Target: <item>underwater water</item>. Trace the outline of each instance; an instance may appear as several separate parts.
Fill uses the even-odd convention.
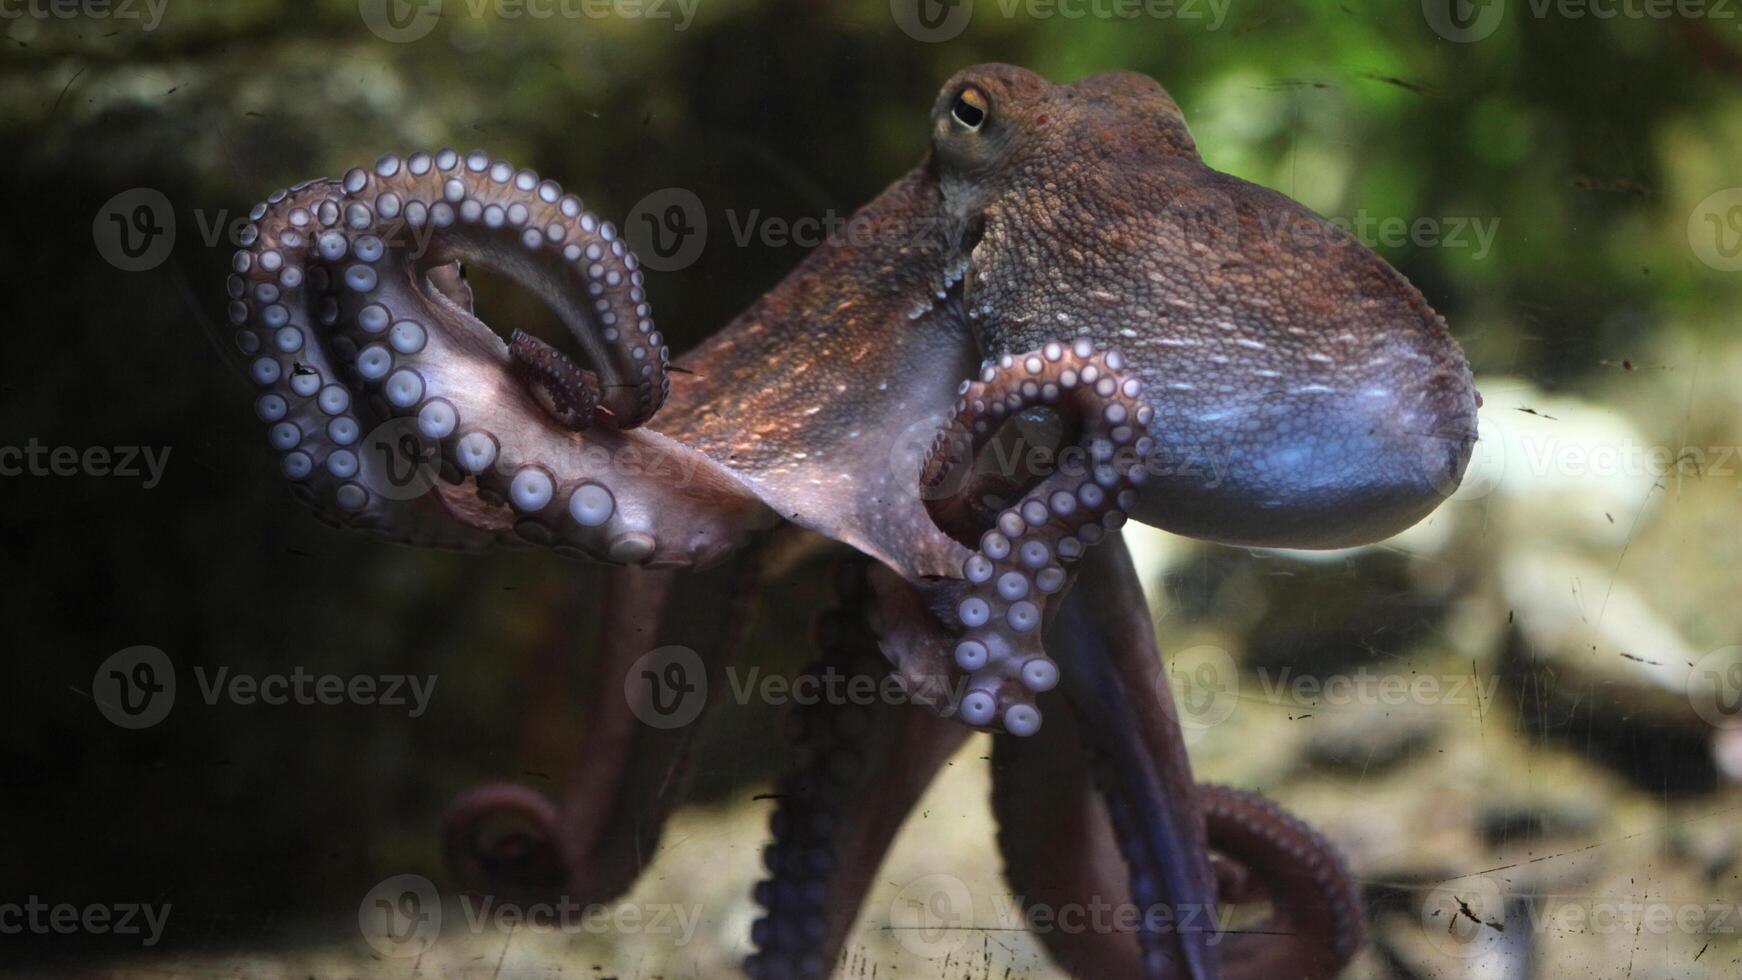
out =
[[[0,331],[0,533],[10,570],[0,603],[11,634],[0,768],[0,974],[111,977],[716,977],[751,956],[770,814],[790,790],[792,685],[816,654],[815,618],[849,549],[812,532],[774,531],[757,568],[733,567],[667,614],[715,644],[708,611],[742,592],[746,625],[718,704],[652,747],[599,734],[621,680],[600,667],[601,632],[639,623],[601,565],[526,544],[474,552],[403,546],[326,523],[296,498],[235,337],[226,285],[256,204],[275,190],[424,148],[478,148],[559,181],[628,240],[664,343],[680,358],[768,293],[815,248],[853,242],[855,211],[937,152],[934,100],[958,70],[987,62],[1020,65],[1060,84],[1115,69],[1152,77],[1173,99],[1205,164],[1316,211],[1412,283],[1461,346],[1481,397],[1467,471],[1406,531],[1346,549],[1312,551],[1227,545],[1125,525],[1194,778],[1261,792],[1313,826],[1345,860],[1366,934],[1343,977],[1730,977],[1742,972],[1742,226],[1742,14],[1719,3],[994,0],[775,3],[710,0],[0,1],[1,266],[9,271],[8,329]],[[991,804],[995,735],[978,731],[943,761],[865,884],[828,968],[840,976],[1065,977],[1006,867]],[[557,798],[577,767],[605,757],[649,791],[601,844],[629,878],[575,907],[463,889],[443,846],[442,813],[471,786],[506,779]],[[466,267],[479,319],[504,337],[523,329],[596,372],[595,356],[513,272]],[[842,388],[814,396],[855,419],[805,439],[812,454],[923,424],[926,413]],[[748,408],[709,429],[752,457],[806,411],[765,410],[794,379],[786,367],[740,381]],[[1075,222],[1116,237],[1129,213],[1075,209],[1039,192],[1004,228],[1068,241]],[[1047,150],[1056,161],[1164,138],[1124,120]],[[888,346],[947,373],[903,309],[878,327]],[[881,271],[858,279],[857,309],[931,293]],[[1074,260],[1064,252],[998,273],[1038,281]],[[1190,246],[1155,254],[1157,276],[1187,260]],[[589,785],[583,804],[606,807],[610,784]],[[1121,187],[1119,156],[1091,171]]]

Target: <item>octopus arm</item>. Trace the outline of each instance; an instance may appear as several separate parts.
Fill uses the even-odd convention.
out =
[[[230,318],[257,394],[255,405],[285,475],[326,520],[419,543],[471,546],[518,539],[613,563],[704,564],[717,560],[774,519],[737,479],[703,454],[641,426],[667,396],[666,347],[651,321],[640,269],[615,230],[552,182],[485,155],[442,152],[382,157],[375,167],[277,192],[254,210],[228,284]],[[457,263],[464,259],[499,270],[542,297],[573,331],[595,370],[584,371],[551,346],[521,333],[509,345],[474,315]]]
[[[994,753],[994,803],[1009,883],[1029,906],[1091,908],[1094,900],[1128,915],[1107,915],[1100,928],[1046,931],[1042,937],[1056,961],[1073,976],[1171,978],[1221,976],[1245,980],[1285,976],[1330,980],[1346,965],[1364,938],[1358,890],[1332,846],[1313,830],[1255,794],[1193,782],[1147,607],[1122,539],[1095,548],[1048,636],[1065,671],[1068,711],[1055,712],[1045,731],[1030,739],[1000,739]],[[1224,928],[1232,904],[1264,899],[1271,903],[1267,920],[1229,933]]]
[[[559,800],[553,801],[530,787],[505,782],[479,786],[458,797],[445,816],[443,834],[448,864],[468,889],[541,901],[564,896],[583,904],[608,901],[628,890],[657,854],[663,826],[685,791],[696,739],[707,714],[723,699],[725,666],[740,644],[756,585],[757,551],[751,550],[706,571],[617,568],[607,571],[597,655],[590,663],[592,699],[579,740],[580,757]]]

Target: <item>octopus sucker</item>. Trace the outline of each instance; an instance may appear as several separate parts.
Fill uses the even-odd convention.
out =
[[[559,424],[576,431],[584,430],[591,422],[597,403],[597,394],[582,370],[559,351],[542,341],[516,329],[509,344],[509,355],[516,375],[545,411]]]
[[[978,727],[997,725],[1013,735],[1028,736],[1038,732],[1043,716],[1033,697],[1058,685],[1059,672],[1042,647],[1040,636],[1046,608],[1066,584],[1065,564],[1121,525],[1146,474],[1143,468],[1152,443],[1146,432],[1154,409],[1141,399],[1142,383],[1122,374],[1127,365],[1122,352],[1079,338],[1072,341],[1051,341],[1023,355],[1004,354],[985,367],[977,380],[966,383],[924,469],[920,485],[935,490],[976,457],[1003,422],[1027,408],[1046,405],[1080,427],[1075,467],[1062,465],[1031,488],[1017,502],[1001,510],[960,567],[965,587],[956,594],[955,620],[961,626],[953,652],[954,664],[968,675],[968,692],[959,705],[962,721]],[[947,494],[932,493],[926,501],[935,513],[947,507]]]

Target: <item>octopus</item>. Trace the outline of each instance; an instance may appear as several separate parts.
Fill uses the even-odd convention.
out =
[[[1422,519],[1459,484],[1475,438],[1477,397],[1463,351],[1419,292],[1363,244],[1289,198],[1206,166],[1174,100],[1151,78],[1114,71],[1059,85],[1017,66],[976,65],[949,79],[930,111],[927,154],[742,314],[675,361],[651,317],[647,276],[618,230],[553,181],[479,151],[412,152],[274,193],[255,209],[228,281],[228,312],[267,438],[295,492],[326,521],[415,544],[459,548],[530,544],[609,566],[585,755],[560,801],[512,783],[470,790],[445,815],[442,840],[454,874],[471,890],[602,902],[632,886],[680,794],[695,726],[648,723],[677,660],[649,668],[647,654],[682,639],[716,692],[768,542],[788,533],[841,553],[811,672],[894,684],[905,698],[808,705],[792,719],[803,763],[779,784],[747,976],[824,977],[836,966],[877,866],[914,803],[971,730],[992,731],[993,808],[1007,881],[1030,909],[1102,899],[1141,911],[1130,928],[1046,932],[1040,939],[1062,971],[1088,977],[1333,977],[1364,943],[1360,890],[1328,840],[1256,793],[1193,781],[1149,612],[1120,530],[1127,521],[1242,546],[1333,548],[1374,541]],[[475,315],[464,266],[491,268],[541,297],[573,335],[582,361],[523,331],[504,338]],[[1202,911],[1263,904],[1262,922],[1231,930]]]

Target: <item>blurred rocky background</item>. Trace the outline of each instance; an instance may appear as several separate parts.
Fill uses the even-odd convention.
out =
[[[493,776],[555,787],[576,755],[598,574],[539,551],[468,557],[391,547],[318,524],[291,500],[217,332],[231,225],[270,189],[420,146],[478,146],[555,177],[619,221],[650,192],[683,187],[703,204],[710,237],[693,264],[649,280],[660,326],[680,351],[728,320],[803,256],[801,244],[734,232],[748,221],[843,218],[920,158],[936,85],[967,63],[1008,60],[1060,80],[1115,67],[1149,73],[1169,87],[1211,165],[1280,190],[1349,225],[1420,287],[1466,345],[1486,399],[1477,458],[1464,488],[1421,526],[1371,549],[1318,555],[1234,550],[1133,530],[1199,774],[1272,794],[1339,842],[1364,884],[1375,941],[1352,970],[1355,977],[1727,977],[1742,974],[1742,727],[1742,307],[1742,12],[1721,7],[1585,5],[1180,0],[1172,4],[978,3],[925,30],[902,3],[623,3],[120,0],[63,4],[34,0],[0,5],[0,144],[7,187],[0,250],[9,303],[0,342],[0,446],[146,447],[164,461],[160,477],[0,476],[9,680],[0,751],[0,902],[170,903],[162,940],[143,951],[136,936],[0,935],[0,969],[161,977],[713,977],[744,953],[771,780],[785,760],[773,708],[729,706],[713,723],[691,793],[632,900],[696,909],[691,931],[457,931],[416,961],[384,958],[358,935],[358,903],[381,880],[408,873],[443,882],[435,819],[454,792]],[[848,976],[1046,977],[1054,973],[1008,913],[985,803],[984,738],[963,750],[898,843],[841,968]],[[204,703],[192,671],[436,675],[428,709]],[[98,664],[136,644],[165,650],[185,690],[171,716],[143,731],[110,724],[89,696]],[[912,881],[951,874],[972,892],[975,929],[918,950],[888,928]],[[119,194],[158,192],[175,224],[166,254],[118,257],[103,219]],[[770,600],[749,656],[788,671],[802,663],[805,624]],[[480,276],[479,307],[496,327],[551,325],[533,298]]]

